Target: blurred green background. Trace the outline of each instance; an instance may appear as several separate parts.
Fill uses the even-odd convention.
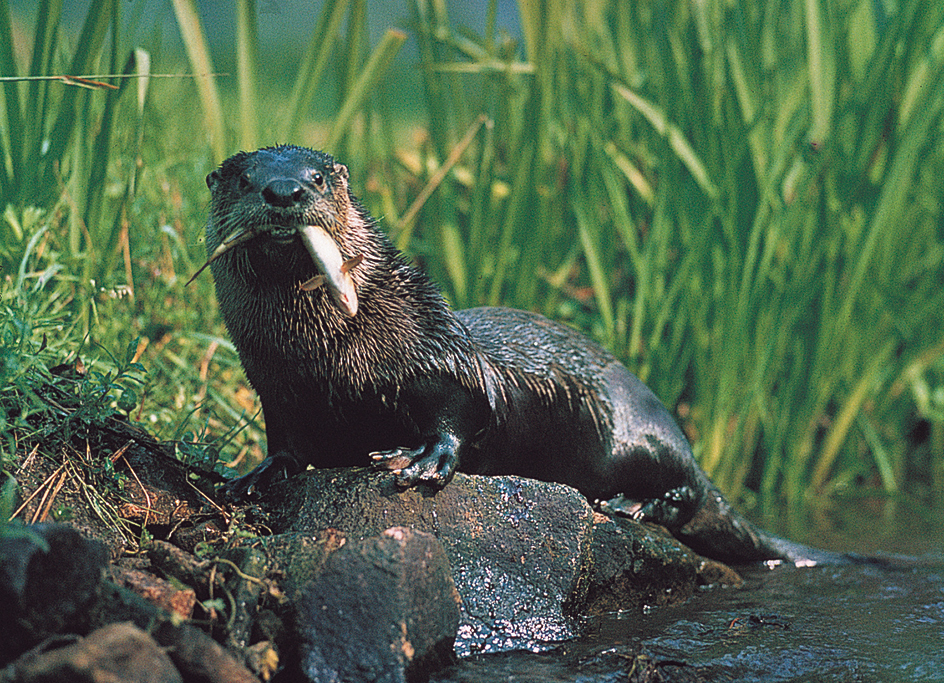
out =
[[[583,329],[621,357],[677,415],[702,465],[727,494],[758,515],[781,504],[869,493],[927,503],[944,493],[944,256],[942,118],[944,95],[944,4],[914,0],[737,0],[448,3],[444,0],[195,2],[191,0],[0,3],[0,197],[0,332],[0,446],[7,472],[28,442],[48,432],[53,409],[39,387],[58,380],[51,368],[81,358],[94,372],[98,413],[124,412],[162,438],[179,440],[181,457],[248,463],[262,455],[263,429],[256,402],[217,315],[210,274],[184,284],[205,258],[201,234],[208,200],[203,176],[236,151],[284,141],[324,149],[350,165],[354,190],[400,246],[433,275],[455,307],[500,304],[535,310]],[[74,80],[23,80],[27,76],[89,76],[116,89]]]

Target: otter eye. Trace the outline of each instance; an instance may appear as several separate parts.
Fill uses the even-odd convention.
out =
[[[243,192],[245,192],[249,190],[251,186],[251,180],[248,173],[244,173],[239,177],[238,184],[238,189]]]
[[[312,177],[312,181],[316,186],[321,187],[324,185],[324,177],[319,173],[315,173]]]

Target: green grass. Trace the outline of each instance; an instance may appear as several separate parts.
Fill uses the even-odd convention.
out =
[[[944,235],[942,228],[944,6],[918,2],[826,1],[648,3],[520,1],[523,38],[518,42],[501,31],[490,2],[484,26],[454,27],[444,0],[408,0],[409,28],[418,44],[422,90],[415,94],[415,121],[394,121],[402,95],[393,61],[407,35],[391,29],[373,46],[366,39],[366,1],[330,0],[322,9],[292,81],[273,84],[259,57],[254,2],[237,2],[237,74],[216,77],[192,0],[173,0],[193,71],[201,78],[151,80],[141,100],[131,82],[109,93],[50,82],[5,83],[1,110],[4,301],[31,301],[59,323],[58,358],[124,348],[139,335],[149,340],[137,416],[163,437],[219,441],[228,452],[258,452],[262,425],[215,310],[209,276],[182,287],[203,257],[200,233],[208,199],[201,179],[217,161],[237,149],[287,140],[324,148],[350,165],[354,187],[397,242],[429,270],[456,306],[502,304],[537,310],[586,330],[621,356],[678,414],[704,468],[734,498],[793,502],[855,489],[944,494]],[[92,8],[71,60],[64,57],[64,40],[47,25],[35,29],[39,55],[15,62],[5,1],[0,0],[0,65],[7,74],[167,72],[177,67],[121,47],[115,2]],[[334,117],[312,123],[309,114],[330,93]],[[47,139],[59,162],[30,164]],[[199,100],[201,118],[175,104]]]

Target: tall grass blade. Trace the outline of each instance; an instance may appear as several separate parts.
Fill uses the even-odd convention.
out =
[[[80,111],[86,107],[91,92],[80,88],[65,88],[62,93],[56,118],[48,137],[48,150],[44,140],[40,143],[46,151],[38,157],[47,161],[43,166],[44,175],[40,181],[40,187],[50,190],[56,187],[56,164],[63,156],[66,148],[78,123],[86,120],[80,117]],[[71,73],[78,75],[92,72],[108,30],[113,14],[117,11],[116,0],[105,0],[91,5],[78,40],[70,68]]]
[[[493,267],[494,273],[487,300],[488,305],[498,305],[502,300],[503,289],[508,279],[514,279],[508,275],[514,263],[514,254],[512,248],[517,228],[524,214],[529,190],[528,176],[533,172],[534,146],[525,144],[518,152],[514,178],[510,185],[510,192],[505,213],[497,239],[498,248],[493,252],[495,262]]]
[[[341,53],[340,70],[344,74],[339,78],[340,98],[342,101],[355,85],[360,71],[363,66],[363,60],[367,50],[367,33],[366,0],[352,0],[345,33],[345,40],[340,43]]]
[[[28,85],[27,92],[27,111],[32,111],[35,115],[24,117],[25,133],[20,177],[20,189],[24,188],[40,181],[42,169],[40,164],[28,164],[27,159],[40,160],[49,132],[50,119],[54,104],[50,103],[52,86],[48,83],[35,82]],[[37,14],[37,23],[28,75],[49,75],[53,73],[53,61],[56,55],[56,43],[62,11],[62,0],[41,0]]]
[[[406,34],[401,31],[389,28],[373,52],[341,106],[340,110],[335,118],[330,132],[324,145],[327,149],[332,150],[339,142],[341,138],[349,128],[355,115],[360,108],[373,86],[387,71],[393,58],[406,40]]]
[[[658,133],[665,136],[671,148],[689,171],[702,189],[709,198],[717,198],[719,189],[711,179],[706,167],[680,129],[674,124],[669,121],[662,110],[625,86],[617,83],[612,83],[612,89],[645,117]]]
[[[830,11],[831,3],[825,0],[805,0],[805,12],[810,95],[812,112],[812,125],[810,131],[810,139],[822,144],[829,136],[832,124],[836,83],[836,67],[835,60],[836,48],[833,37],[832,18]]]
[[[283,133],[288,141],[296,138],[301,121],[310,109],[316,93],[330,59],[335,54],[337,40],[344,17],[349,5],[349,0],[326,0],[317,24],[295,80],[292,93],[289,98]]]
[[[870,447],[885,493],[890,496],[898,494],[900,489],[893,463],[895,459],[888,451],[872,422],[860,413],[857,422]]]
[[[220,163],[227,155],[226,129],[213,67],[195,0],[172,0],[173,5],[178,24],[192,69],[196,77],[195,83],[203,111],[205,124],[216,163]]]
[[[119,247],[124,241],[126,252],[126,283],[134,293],[134,284],[130,269],[130,249],[127,238],[128,211],[136,193],[141,149],[144,138],[144,115],[150,76],[150,56],[145,50],[135,49],[128,57],[121,73],[134,76],[135,78],[121,79],[119,91],[113,93],[115,100],[107,111],[107,130],[111,130],[118,99],[126,89],[135,93],[133,113],[122,122],[135,130],[133,153],[127,156],[133,161],[124,166],[128,175],[123,179],[124,187],[121,196],[108,209],[113,215],[108,232],[104,232],[105,217],[101,215],[96,220],[102,227],[95,234],[96,241],[95,246],[99,253],[97,266],[92,275],[97,281],[106,282],[115,276]],[[108,164],[107,148],[99,159],[99,163]]]
[[[831,426],[811,476],[811,484],[814,489],[821,489],[825,484],[842,446],[862,406],[875,387],[877,375],[883,370],[894,348],[887,344],[874,356],[874,361],[858,381],[839,411],[834,422]]]
[[[926,144],[934,124],[939,122],[944,103],[944,79],[937,77],[927,85],[920,100],[921,115],[910,118],[903,132],[886,176],[883,180],[879,200],[861,248],[857,254],[849,286],[849,292],[840,315],[840,321],[849,321],[864,284],[869,267],[877,267],[872,258],[881,238],[894,241],[898,221],[909,196],[909,190],[920,159],[920,152]],[[939,49],[933,55],[936,75],[944,66],[944,51]],[[939,46],[943,46],[944,28],[942,28],[935,43]],[[888,259],[885,263],[886,268],[893,268],[897,266],[895,259]]]
[[[127,79],[121,79],[118,89],[108,91],[105,97],[101,124],[88,155],[82,155],[89,159],[87,174],[87,185],[85,189],[85,208],[82,218],[89,233],[97,237],[106,234],[101,227],[105,186],[112,146],[111,139],[114,127],[114,119],[119,96],[127,83]],[[118,73],[118,39],[120,21],[118,7],[114,6],[112,16],[112,35],[116,37],[111,42],[111,53],[108,60],[108,73]],[[87,264],[95,264],[99,259],[88,259]]]
[[[258,104],[257,77],[259,70],[258,48],[259,42],[256,14],[256,6],[254,0],[236,0],[237,26],[237,74],[240,110],[239,117],[239,140],[241,149],[250,150],[257,148],[257,136],[260,131],[256,112]]]
[[[405,231],[410,231],[422,207],[443,181],[451,170],[459,161],[461,157],[474,139],[481,127],[487,123],[487,117],[483,114],[476,119],[450,153],[445,162],[434,174],[414,200],[407,212],[402,216],[396,228],[397,233],[401,234]]]
[[[603,321],[605,332],[604,343],[612,347],[615,341],[615,319],[609,283],[609,279],[605,276],[605,269],[602,259],[602,255],[605,251],[601,226],[592,222],[593,214],[590,210],[586,196],[579,190],[575,192],[573,203],[582,250],[588,266],[596,300]]]
[[[24,144],[24,126],[21,107],[20,90],[16,83],[4,83],[0,87],[3,91],[5,124],[4,129],[0,135],[0,191],[0,205],[4,206],[18,195],[17,184],[22,172]],[[13,50],[13,35],[8,4],[7,0],[0,0],[0,76],[17,76],[18,71]],[[9,159],[10,166],[9,171],[5,159]]]

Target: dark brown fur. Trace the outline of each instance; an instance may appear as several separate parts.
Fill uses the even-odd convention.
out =
[[[350,192],[347,169],[325,154],[290,145],[234,155],[208,177],[213,202],[206,235],[209,254],[237,228],[263,228],[258,236],[212,262],[220,308],[249,379],[260,395],[267,424],[269,458],[255,471],[229,485],[230,495],[243,496],[275,476],[295,473],[307,465],[327,467],[380,464],[396,471],[404,487],[421,482],[444,487],[455,471],[483,474],[516,474],[571,485],[612,512],[660,523],[701,553],[729,561],[837,559],[764,533],[733,511],[696,464],[686,439],[659,400],[606,350],[571,329],[534,314],[498,307],[452,312],[431,279],[406,261]],[[304,292],[299,286],[319,274],[296,234],[297,225],[318,224],[331,233],[343,258],[364,257],[352,271],[360,309],[352,318],[339,310],[324,287]]]

